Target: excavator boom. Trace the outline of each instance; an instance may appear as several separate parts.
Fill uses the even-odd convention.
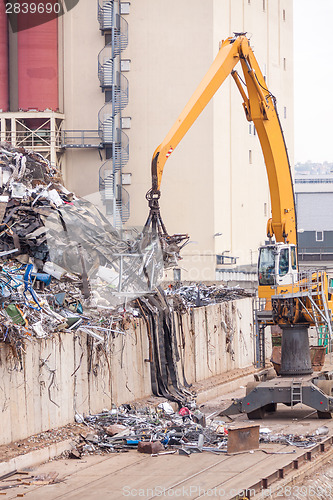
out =
[[[267,233],[270,238],[274,236],[277,242],[296,243],[297,237],[295,208],[289,161],[286,147],[276,108],[275,98],[269,91],[248,39],[243,33],[229,38],[223,42],[217,56],[208,71],[163,141],[154,152],[152,160],[152,187],[147,197],[150,201],[154,197],[154,209],[158,211],[158,202],[164,165],[179,143],[228,76],[232,74],[243,99],[243,104],[247,119],[254,122],[260,141],[266,165],[272,204],[272,218],[268,221]],[[244,88],[238,75],[233,69],[240,62],[246,84]]]

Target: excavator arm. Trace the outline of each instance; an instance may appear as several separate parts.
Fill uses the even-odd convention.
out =
[[[217,56],[208,71],[163,141],[154,152],[151,169],[152,179],[152,187],[146,196],[149,202],[150,212],[145,228],[152,226],[153,232],[162,234],[175,243],[178,239],[168,236],[159,212],[159,204],[161,181],[165,163],[189,129],[226,79],[231,73],[243,99],[243,105],[247,119],[254,122],[260,141],[266,165],[272,206],[272,216],[267,225],[267,235],[271,238],[275,236],[276,241],[296,244],[297,239],[295,206],[290,168],[287,151],[276,108],[275,98],[268,90],[264,79],[247,37],[243,34],[238,34],[223,41]],[[244,86],[234,68],[240,61],[245,81]]]

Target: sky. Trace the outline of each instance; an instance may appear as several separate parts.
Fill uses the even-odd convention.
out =
[[[294,0],[294,70],[295,134],[295,163],[309,160],[321,162],[333,162],[333,47],[331,35],[333,28],[333,0]]]

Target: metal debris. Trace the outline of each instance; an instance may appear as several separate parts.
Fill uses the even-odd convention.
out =
[[[83,332],[92,338],[93,346],[103,345],[106,352],[111,348],[112,340],[115,336],[126,334],[124,326],[128,316],[134,318],[142,314],[137,303],[134,308],[128,302],[153,291],[158,283],[164,266],[158,241],[138,233],[128,234],[123,239],[94,205],[85,200],[80,199],[61,185],[61,173],[39,154],[12,147],[7,144],[0,144],[0,341],[11,344],[13,353],[22,366],[25,342],[38,338],[51,337],[60,331]]]
[[[2,481],[7,477],[12,477],[9,481],[14,483],[4,486],[0,486],[0,491],[1,491],[22,486],[27,486],[36,485],[40,486],[58,483],[61,481],[58,479],[59,473],[55,472],[51,472],[37,475],[32,474],[30,471],[18,471],[16,470],[12,472],[5,475],[0,478],[0,481]],[[24,496],[26,493],[18,493],[17,496]],[[18,476],[24,476],[22,477],[16,477]]]
[[[228,433],[258,431],[258,427],[250,424],[237,428],[234,423],[227,424],[223,421],[207,416],[205,426],[199,424],[198,417],[201,412],[197,410],[184,407],[177,411],[170,412],[170,405],[166,402],[155,407],[136,407],[128,404],[114,407],[110,410],[103,410],[100,414],[82,416],[83,421],[89,429],[88,435],[80,434],[80,441],[76,446],[71,458],[79,458],[87,453],[114,453],[125,452],[132,449],[155,456],[178,451],[179,454],[190,457],[193,453],[211,452],[216,454],[238,452],[242,449],[235,449],[235,443],[233,443],[233,450],[228,448]],[[294,447],[310,448],[324,439],[324,430],[305,435],[283,434],[272,434],[269,429],[261,428],[259,432],[259,443],[276,443]],[[250,442],[246,450],[258,449],[258,437]],[[293,451],[280,452],[266,451],[261,447],[262,452],[272,454],[293,453]]]
[[[127,232],[123,238],[94,205],[86,200],[78,198],[61,184],[61,173],[40,155],[20,148],[15,148],[2,144],[0,148],[0,242],[0,257],[5,258],[10,255],[22,264],[33,264],[38,271],[55,267],[55,271],[75,273],[81,276],[83,296],[96,304],[100,303],[105,306],[120,305],[125,299],[134,298],[153,290],[158,283],[163,271],[163,259],[158,237],[154,238],[135,232]]]
[[[122,452],[137,448],[140,452],[154,455],[163,454],[167,451],[179,450],[187,455],[204,451],[221,452],[226,452],[227,440],[227,429],[219,422],[209,421],[209,425],[205,427],[199,423],[201,412],[193,409],[193,411],[186,407],[186,411],[170,411],[171,406],[166,402],[154,408],[150,407],[136,408],[130,405],[124,405],[107,410],[95,415],[89,415],[82,417],[85,424],[89,427],[90,431],[86,436],[81,435],[81,439],[75,450],[82,455],[88,452]],[[91,444],[96,449],[90,450]],[[118,428],[119,432],[112,434]]]
[[[105,354],[111,351],[114,338],[120,335],[127,335],[128,325],[140,316],[146,324],[149,341],[149,359],[153,394],[177,403],[179,407],[192,404],[194,397],[186,380],[178,345],[173,311],[176,310],[181,329],[181,313],[189,307],[209,304],[250,295],[241,289],[220,286],[190,285],[167,289],[167,296],[159,285],[165,261],[166,248],[161,249],[159,237],[143,232],[127,232],[123,238],[97,208],[85,199],[79,199],[62,185],[61,173],[39,154],[12,147],[7,144],[0,144],[0,341],[10,344],[13,355],[22,369],[26,343],[54,336],[60,332],[71,332],[78,337],[82,333],[89,337],[91,350],[102,348]],[[50,382],[48,389],[50,402],[57,404],[52,398],[52,387],[55,383],[56,367],[41,359],[39,365],[49,372]],[[178,373],[179,360],[183,371],[181,385]],[[73,374],[80,368],[81,361]]]
[[[238,287],[240,286],[229,287],[222,284],[218,285],[192,284],[189,285],[171,284],[166,291],[168,298],[172,302],[176,309],[181,309],[185,310],[189,307],[199,307],[218,303],[228,301],[236,300],[241,298],[254,296],[254,293],[248,290]]]
[[[310,448],[321,442],[328,433],[328,429],[326,426],[322,426],[312,433],[300,434],[286,434],[280,433],[276,434],[272,433],[269,429],[260,429],[260,443],[277,443],[284,444],[301,448]]]

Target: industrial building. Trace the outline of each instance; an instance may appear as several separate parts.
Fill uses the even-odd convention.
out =
[[[295,194],[298,225],[298,250],[300,263],[304,266],[307,265],[319,267],[331,267],[333,258],[333,225],[331,216],[333,208],[333,176],[329,174],[323,175],[295,175]]]
[[[247,32],[270,91],[277,97],[278,109],[288,148],[290,161],[293,165],[293,3],[286,0],[167,0],[133,0],[129,2],[113,0],[80,0],[70,10],[64,2],[64,15],[40,18],[42,23],[32,25],[18,13],[16,23],[7,23],[4,5],[0,5],[0,62],[1,68],[0,103],[1,140],[38,151],[62,168],[66,187],[100,205],[116,227],[143,226],[148,210],[145,194],[150,187],[150,163],[153,152],[173,124],[218,52],[221,41],[236,32]],[[189,233],[192,242],[182,251],[183,260],[173,276],[185,280],[203,280],[250,277],[257,260],[257,247],[265,241],[266,223],[270,215],[270,199],[264,161],[254,126],[245,119],[240,93],[230,78],[218,92],[168,161],[162,184],[161,213],[169,233]]]

